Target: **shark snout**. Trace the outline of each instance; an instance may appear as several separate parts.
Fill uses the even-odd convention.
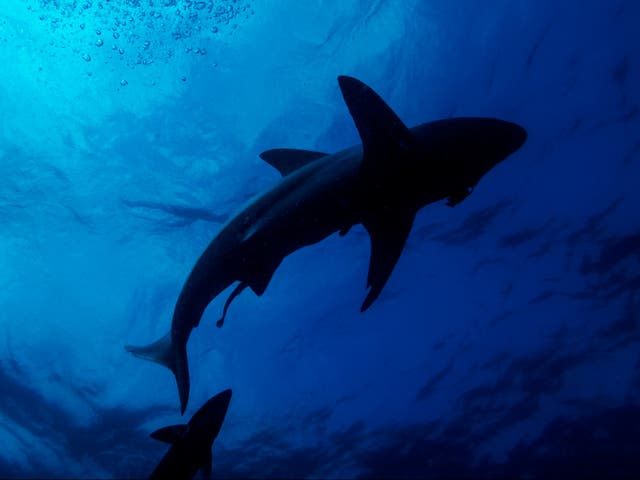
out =
[[[512,122],[496,119],[489,119],[484,129],[478,132],[480,136],[478,141],[481,145],[480,150],[484,151],[486,160],[484,173],[497,164],[501,162],[522,147],[527,138],[527,131],[521,126]]]
[[[512,153],[518,150],[525,142],[528,135],[525,129],[521,126],[515,123],[505,121],[501,121],[501,129],[504,143],[509,152]]]
[[[513,125],[513,140],[514,150],[518,149],[524,144],[527,139],[528,135],[525,129],[519,125],[515,124],[511,124]]]
[[[513,122],[492,118],[482,118],[478,119],[464,119],[467,125],[467,140],[464,144],[462,155],[465,158],[475,159],[466,166],[473,178],[472,184],[475,185],[483,175],[522,147],[528,136],[526,130],[521,126]]]
[[[232,389],[228,389],[218,394],[217,397],[220,403],[225,406],[225,409],[227,407],[230,402],[232,394]]]
[[[216,435],[221,426],[229,406],[232,394],[232,389],[227,389],[210,399],[207,403],[205,407],[208,414],[210,426]]]

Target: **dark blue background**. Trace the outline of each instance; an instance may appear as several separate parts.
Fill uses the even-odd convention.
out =
[[[223,330],[215,327],[225,296],[215,300],[188,344],[193,387],[187,417],[216,392],[231,387],[235,394],[214,451],[214,474],[219,477],[484,476],[640,476],[640,265],[640,66],[637,1],[463,0],[204,1],[2,0],[0,12],[0,476],[146,476],[167,448],[147,437],[156,427],[181,422],[174,380],[167,370],[125,354],[123,344],[145,344],[168,331],[173,306],[187,273],[226,218],[253,195],[273,185],[280,176],[256,155],[273,147],[298,147],[332,152],[360,141],[336,84],[337,74],[357,76],[377,90],[409,125],[456,115],[494,116],[523,124],[530,134],[525,147],[485,177],[469,198],[453,209],[440,204],[425,208],[418,216],[405,251],[378,302],[365,315],[358,312],[364,293],[370,242],[361,226],[287,257],[261,299],[246,291],[233,305]]]

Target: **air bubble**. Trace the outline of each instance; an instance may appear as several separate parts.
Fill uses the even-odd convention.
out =
[[[45,26],[55,33],[56,41],[50,42],[53,48],[66,48],[72,46],[70,32],[87,31],[95,35],[89,42],[89,48],[106,47],[107,41],[113,40],[113,52],[109,51],[104,59],[100,58],[107,65],[118,57],[123,61],[129,60],[128,66],[152,63],[144,59],[155,59],[156,63],[169,61],[175,57],[175,52],[184,52],[204,56],[214,39],[220,34],[231,35],[241,26],[246,16],[254,14],[254,1],[248,0],[35,0],[27,3],[36,3],[40,5],[39,11],[27,6],[37,20],[39,16]],[[90,48],[84,54],[81,46],[78,54],[87,62],[99,62],[89,56]],[[82,44],[82,36],[76,40]],[[188,80],[177,75],[184,82]]]

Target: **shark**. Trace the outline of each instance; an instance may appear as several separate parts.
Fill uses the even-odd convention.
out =
[[[338,84],[362,143],[332,154],[316,151],[282,148],[265,151],[259,156],[279,171],[282,177],[273,187],[255,197],[238,213],[226,222],[198,259],[187,278],[177,299],[169,333],[148,346],[125,346],[127,350],[138,357],[156,362],[169,368],[175,376],[182,414],[187,406],[190,384],[186,344],[193,329],[198,326],[208,304],[231,285],[236,284],[226,301],[217,326],[222,326],[231,302],[248,286],[257,296],[263,295],[282,260],[296,250],[316,243],[337,232],[344,237],[354,225],[362,224],[370,236],[370,259],[367,277],[367,292],[360,309],[366,311],[380,295],[402,252],[418,211],[430,204],[441,201],[452,207],[466,199],[485,174],[520,148],[527,138],[526,130],[518,124],[495,118],[469,117],[450,118],[424,123],[410,129],[371,87],[351,76],[338,76]]]
[[[184,480],[193,478],[200,470],[204,478],[210,478],[212,470],[212,446],[220,431],[232,396],[232,390],[227,389],[210,398],[192,417],[187,424],[174,425],[160,428],[149,435],[155,439],[172,445],[149,477],[150,480]]]

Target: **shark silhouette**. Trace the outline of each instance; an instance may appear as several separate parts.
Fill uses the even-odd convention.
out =
[[[210,399],[197,411],[186,425],[175,425],[162,428],[150,434],[152,438],[171,444],[170,448],[152,473],[149,478],[155,480],[165,479],[172,480],[191,479],[200,470],[205,478],[209,478],[212,470],[212,445],[219,432],[225,417],[233,392],[229,389],[216,395]]]
[[[345,235],[353,225],[363,224],[370,236],[371,252],[367,281],[368,292],[361,307],[361,312],[369,308],[382,291],[402,251],[418,210],[431,203],[446,199],[448,205],[455,206],[467,197],[483,175],[522,146],[527,136],[526,131],[516,124],[492,118],[454,118],[425,123],[409,129],[383,100],[369,87],[355,78],[340,75],[338,79],[341,92],[359,133],[362,144],[333,154],[293,149],[277,149],[264,152],[259,156],[280,171],[283,177],[274,187],[253,199],[244,209],[225,224],[202,254],[187,279],[177,300],[169,333],[156,342],[144,347],[126,346],[133,355],[163,364],[173,372],[177,381],[182,413],[188,403],[189,381],[186,346],[191,332],[199,323],[206,307],[220,293],[235,282],[239,282],[226,301],[218,327],[222,325],[230,304],[241,291],[249,286],[258,297],[263,294],[275,271],[286,256],[303,247],[317,243],[335,232]]]

